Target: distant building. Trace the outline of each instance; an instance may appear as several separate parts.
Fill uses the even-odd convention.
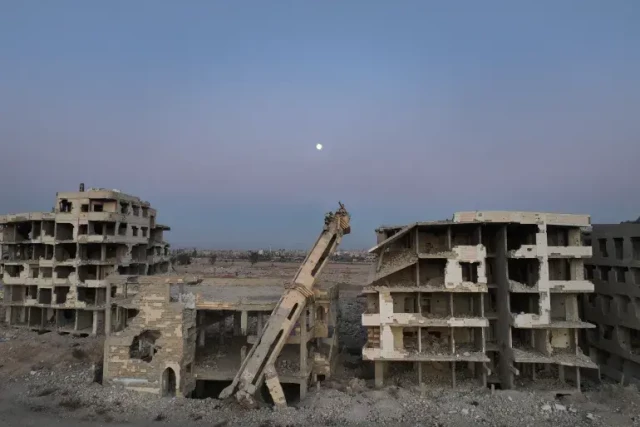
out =
[[[601,372],[611,378],[626,383],[640,383],[640,223],[629,223],[617,224],[595,224],[587,238],[591,242],[593,250],[593,258],[589,260],[586,269],[587,278],[594,281],[596,294],[591,294],[585,302],[584,309],[586,319],[596,324],[596,328],[587,333],[589,350],[593,360],[600,365]]]

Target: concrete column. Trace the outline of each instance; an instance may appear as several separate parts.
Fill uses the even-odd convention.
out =
[[[94,335],[94,336],[98,334],[98,318],[97,313],[96,311],[92,311],[92,335]],[[76,324],[77,322],[77,316],[76,318]]]
[[[260,334],[263,328],[263,314],[260,310],[257,315],[257,335],[261,335]]]
[[[200,347],[204,347],[205,345],[205,330],[206,329],[202,328],[198,331],[198,346]]]
[[[532,365],[532,380],[535,381],[536,379],[536,364],[534,363],[530,364]]]
[[[300,375],[306,378],[307,374],[308,353],[307,342],[308,338],[306,308],[300,317]]]
[[[300,383],[300,400],[302,400],[306,398],[307,391],[308,387],[307,381],[306,380]]]
[[[451,362],[452,383],[452,388],[455,388],[456,386],[456,362]]]
[[[511,317],[510,308],[510,299],[507,258],[507,233],[506,226],[501,226],[496,237],[496,252],[494,278],[498,288],[496,298],[497,298],[498,320],[496,330],[498,345],[501,350],[498,371],[502,389],[510,389],[514,387],[514,377],[511,369],[513,366],[513,356],[510,321]]]
[[[103,262],[106,261],[106,255],[107,251],[106,248],[106,244],[101,244],[101,259]]]
[[[247,335],[248,323],[248,311],[244,310],[241,313],[240,321],[241,335],[245,336]]]
[[[299,325],[300,323],[300,376],[305,379],[300,383],[300,399],[304,399],[306,397],[307,389],[308,373],[307,369],[308,357],[308,349],[307,345],[308,337],[308,321],[307,312],[308,308],[305,308],[302,312],[300,318]]]
[[[107,336],[110,334],[111,330],[111,315],[112,317],[111,308],[111,286],[109,283],[106,287],[105,316],[105,335]]]
[[[558,366],[559,380],[564,383],[565,381],[565,377],[564,366],[562,365],[560,365]]]
[[[384,368],[385,362],[383,361],[375,361],[375,387],[378,388],[382,388],[384,385]]]

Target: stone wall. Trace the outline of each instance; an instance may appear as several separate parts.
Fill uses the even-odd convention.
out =
[[[133,304],[139,307],[139,313],[123,331],[117,332],[108,337],[105,343],[105,355],[104,378],[106,383],[121,384],[130,389],[152,393],[185,396],[195,388],[195,381],[192,374],[196,340],[196,308],[187,308],[184,303],[171,301],[169,284],[141,284],[139,292],[133,299]],[[175,392],[173,386],[172,372],[175,377]]]

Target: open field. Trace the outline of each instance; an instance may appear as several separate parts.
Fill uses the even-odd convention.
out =
[[[373,389],[372,369],[357,356],[365,338],[360,327],[361,301],[358,297],[359,289],[367,278],[369,266],[361,264],[329,264],[318,281],[340,285],[340,341],[342,350],[333,379],[310,391],[306,399],[280,412],[266,406],[258,410],[245,411],[232,402],[225,402],[214,399],[182,399],[160,398],[102,386],[95,381],[93,365],[102,361],[102,338],[75,338],[54,333],[41,334],[19,329],[1,328],[0,333],[0,417],[7,426],[63,425],[77,427],[105,425],[130,425],[237,426],[390,425],[422,426],[429,425],[462,427],[467,425],[510,426],[640,425],[640,395],[635,388],[585,381],[583,394],[564,396],[538,391],[508,391],[481,389],[475,384],[460,383],[456,389],[427,384],[419,388],[410,372],[398,372],[390,378],[390,385],[381,390]],[[257,287],[282,285],[290,281],[300,265],[293,263],[259,263],[253,266],[246,262],[219,262],[214,266],[198,263],[176,269],[180,273],[197,274],[204,278],[203,285],[223,282],[250,284]]]

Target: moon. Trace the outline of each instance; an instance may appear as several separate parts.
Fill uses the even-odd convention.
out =
[[[318,150],[322,150],[323,146],[323,145],[318,143],[317,145],[316,143],[316,149]]]

